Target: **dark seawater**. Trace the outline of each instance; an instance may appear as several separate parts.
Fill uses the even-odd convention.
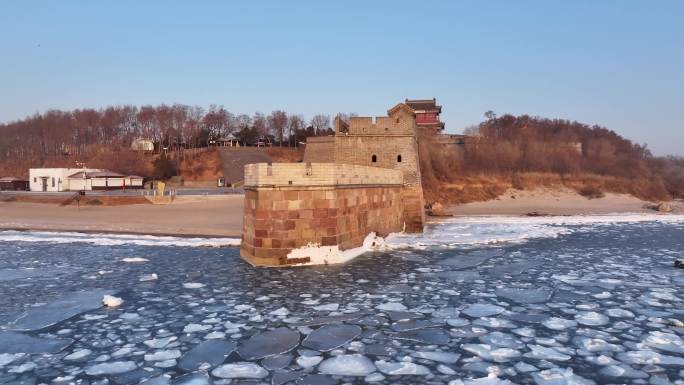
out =
[[[18,383],[135,384],[149,380],[148,384],[261,383],[334,384],[338,383],[469,384],[555,384],[576,383],[684,384],[684,270],[673,268],[674,259],[684,257],[684,220],[629,223],[521,223],[497,224],[512,233],[522,229],[515,242],[482,245],[477,242],[446,247],[448,236],[440,243],[439,232],[487,230],[435,225],[425,237],[431,241],[419,247],[402,247],[364,254],[347,265],[258,270],[240,261],[237,248],[218,248],[11,241],[0,241],[0,356],[0,384]],[[113,294],[125,301],[117,308],[99,307],[103,294]],[[148,259],[142,262],[123,262],[132,257]],[[403,241],[415,244],[420,238],[410,237]],[[152,274],[159,279],[142,282]]]

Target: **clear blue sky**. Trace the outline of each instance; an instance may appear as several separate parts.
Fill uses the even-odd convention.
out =
[[[219,103],[232,111],[248,113],[278,109],[302,113],[309,119],[315,113],[355,112],[361,115],[380,115],[403,98],[437,98],[444,107],[443,118],[452,133],[479,122],[486,110],[572,119],[605,126],[649,147],[657,154],[684,153],[684,1],[396,1],[96,1],[5,1],[0,2],[0,121],[10,121],[51,108],[67,109],[122,104],[179,103],[206,106]]]

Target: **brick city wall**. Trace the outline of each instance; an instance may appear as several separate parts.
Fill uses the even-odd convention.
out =
[[[287,255],[294,249],[314,244],[325,246],[338,246],[342,250],[358,247],[369,233],[374,232],[382,236],[403,230],[404,223],[403,186],[401,173],[395,170],[339,164],[275,164],[269,165],[264,163],[245,166],[245,199],[241,257],[251,264],[259,266],[280,266],[309,262],[309,258],[288,259]]]
[[[407,232],[421,232],[425,221],[423,191],[422,190],[418,151],[418,128],[415,115],[409,107],[400,103],[388,111],[388,116],[376,117],[352,117],[345,123],[336,122],[336,136],[307,138],[304,160],[308,162],[333,162],[337,164],[348,164],[398,170],[402,172],[405,187],[402,193],[404,200],[404,220]]]

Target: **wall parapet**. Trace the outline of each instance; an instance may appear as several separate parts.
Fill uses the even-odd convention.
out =
[[[380,185],[391,186],[400,186],[404,183],[402,172],[398,170],[347,164],[325,163],[257,163],[245,165],[245,177],[244,184],[245,188],[274,187],[291,187],[304,186],[308,187],[321,186],[332,186],[340,188],[347,186],[376,186]]]

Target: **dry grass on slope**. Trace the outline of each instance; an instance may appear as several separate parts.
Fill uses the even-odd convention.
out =
[[[668,196],[664,194],[658,180],[638,180],[590,174],[561,175],[550,173],[520,173],[512,176],[498,175],[485,175],[462,177],[458,177],[451,181],[429,181],[424,186],[426,201],[456,204],[485,201],[494,199],[502,195],[510,188],[521,190],[533,190],[539,188],[560,189],[569,188],[590,199],[602,197],[606,193],[628,194],[644,200],[653,201],[668,200]]]

